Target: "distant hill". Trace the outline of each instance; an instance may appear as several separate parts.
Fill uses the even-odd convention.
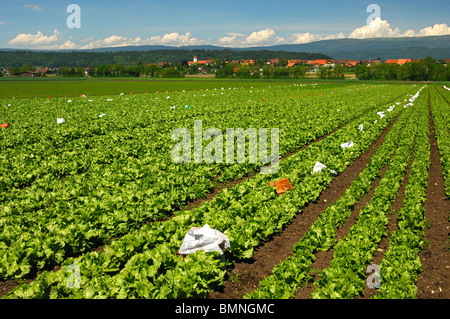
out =
[[[295,52],[311,52],[324,54],[339,59],[349,58],[350,59],[376,59],[379,57],[384,60],[392,58],[407,58],[420,59],[429,56],[439,59],[450,58],[450,35],[444,36],[410,37],[386,38],[356,39],[339,39],[318,41],[305,44],[290,44],[244,48],[228,48],[210,45],[174,47],[157,45],[136,46],[116,47],[87,50],[93,52],[141,51],[146,51],[166,49],[181,50],[218,50],[231,49],[235,51],[254,51],[261,50]]]
[[[419,59],[427,56],[431,56],[438,59],[450,58],[450,35],[445,36],[411,37],[387,38],[355,39],[340,39],[319,41],[305,44],[279,45],[270,47],[271,50],[276,50],[302,52],[317,52],[332,56],[339,59],[347,58],[354,59],[375,59],[379,57],[383,60],[401,57]],[[255,50],[261,48],[251,48]]]

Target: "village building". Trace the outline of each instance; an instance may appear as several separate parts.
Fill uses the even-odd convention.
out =
[[[294,59],[290,60],[288,60],[288,65],[286,66],[291,67],[298,65],[303,64],[307,62],[306,60]]]
[[[267,62],[267,64],[274,66],[278,65],[280,60],[281,59],[268,59]]]
[[[382,64],[383,62],[384,61],[380,60],[376,59],[378,60],[372,60],[368,61],[367,65],[369,66],[377,64]]]
[[[33,71],[24,71],[19,73],[15,76],[20,77],[37,77],[38,75],[39,74]]]
[[[240,63],[242,65],[253,65],[255,64],[255,60],[241,60]]]
[[[333,62],[325,59],[318,59],[314,60],[310,60],[305,63],[308,64],[316,66],[335,65],[334,64]]]
[[[385,61],[385,64],[394,64],[403,65],[410,62],[417,62],[421,60],[415,59],[389,59]]]
[[[41,75],[45,75],[50,73],[50,71],[48,67],[46,67],[42,69],[39,68],[35,70],[36,73],[40,73]]]
[[[198,60],[197,56],[194,56],[193,59],[193,61],[188,61],[188,65],[190,65],[188,66],[198,64],[201,65],[206,65],[213,64],[213,60]]]

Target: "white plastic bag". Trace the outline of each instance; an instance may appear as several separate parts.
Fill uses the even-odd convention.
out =
[[[60,124],[65,122],[65,119],[63,118],[57,118],[57,124]]]
[[[344,143],[340,145],[342,148],[342,149],[349,148],[353,147],[354,145],[353,141],[352,140],[346,143]]]
[[[363,133],[364,131],[364,129],[363,124],[360,124],[358,128],[358,130],[362,131]]]
[[[322,169],[326,167],[325,165],[317,161],[315,164],[314,168],[313,169],[313,174],[318,172],[322,171]]]
[[[199,250],[203,250],[207,252],[211,252],[216,251],[221,254],[230,247],[230,242],[227,236],[220,232],[214,229],[211,229],[209,225],[205,224],[202,228],[192,227],[186,234],[184,238],[181,246],[178,253],[184,255],[193,253]]]
[[[322,170],[323,169],[327,167],[323,164],[317,161],[315,164],[314,168],[313,169],[313,174],[318,173],[316,172],[321,172]],[[335,171],[330,169],[331,172],[336,175],[338,173]]]
[[[377,113],[380,117],[381,118],[382,118],[386,116],[384,112],[377,112]]]

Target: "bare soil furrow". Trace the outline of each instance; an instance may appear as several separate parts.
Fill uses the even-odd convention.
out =
[[[314,273],[312,281],[306,286],[298,291],[295,297],[297,299],[308,299],[315,288],[314,282],[320,279],[320,272],[324,269],[330,266],[331,261],[333,257],[333,249],[330,249],[326,251],[320,251],[316,254],[316,258],[313,264]],[[359,211],[370,201],[374,194],[374,192],[380,181],[383,177],[388,167],[387,165],[380,170],[380,177],[375,180],[370,190],[355,206],[350,217],[348,219],[346,223],[339,227],[336,231],[336,237],[337,241],[345,237],[349,232],[351,227],[356,223],[356,219],[359,215]]]
[[[399,189],[396,199],[391,206],[392,214],[388,215],[389,219],[389,223],[387,226],[387,236],[382,239],[377,250],[373,256],[372,264],[380,265],[389,246],[390,235],[398,229],[397,220],[397,214],[400,210],[405,197],[405,191],[408,184],[410,175],[410,171],[413,159],[415,147],[413,147],[410,157],[410,161],[407,169],[401,186]],[[376,290],[372,288],[366,286],[363,292],[363,296],[359,296],[355,299],[369,299],[372,294],[376,294]]]

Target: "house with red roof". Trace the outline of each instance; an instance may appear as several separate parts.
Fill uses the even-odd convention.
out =
[[[253,65],[255,64],[255,60],[241,60],[240,63],[242,65]]]
[[[407,63],[413,61],[410,59],[398,59],[398,60],[397,64],[402,65],[406,64]]]
[[[316,59],[314,62],[314,64],[319,66],[328,64],[331,63],[327,60],[321,59]]]
[[[405,64],[414,61],[411,59],[389,59],[384,62],[387,64],[394,64],[403,65]]]
[[[286,66],[291,67],[292,67],[296,65],[302,64],[307,62],[306,60],[294,59],[290,60],[288,60],[288,65]]]
[[[279,60],[281,59],[268,59],[267,62],[267,64],[273,65],[277,65],[279,64]]]
[[[213,60],[198,60],[197,56],[194,56],[193,61],[188,61],[188,65],[195,65],[196,63],[201,65],[205,65],[212,64],[213,62]]]

